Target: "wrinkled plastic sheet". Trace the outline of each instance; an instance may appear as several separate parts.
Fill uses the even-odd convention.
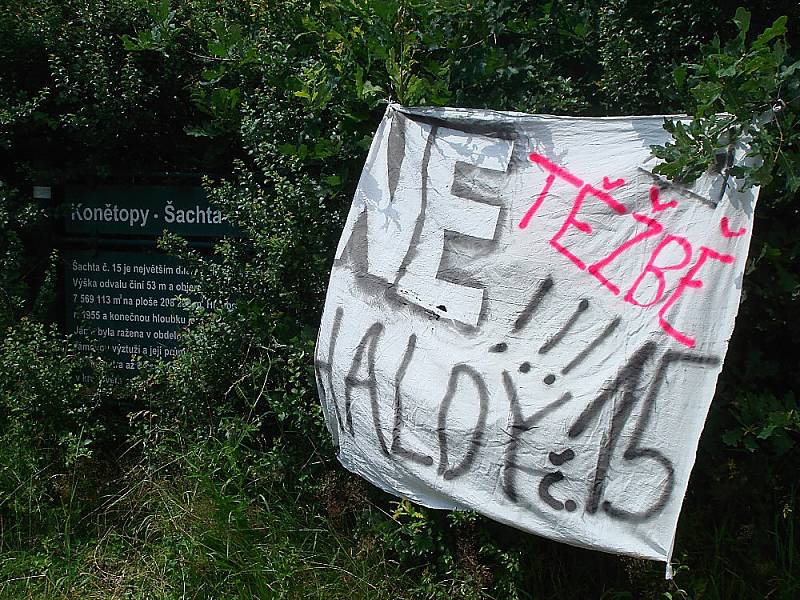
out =
[[[690,187],[671,183],[654,174],[650,146],[670,140],[662,125],[665,117],[573,118],[459,109],[409,109],[391,104],[377,130],[336,252],[316,352],[317,383],[325,417],[343,465],[386,491],[433,508],[474,510],[500,522],[571,545],[669,562],[678,518],[699,440],[734,324],[751,234],[757,189],[742,190],[742,183],[725,174],[726,166],[748,160],[742,147],[720,149],[720,169],[707,173]]]

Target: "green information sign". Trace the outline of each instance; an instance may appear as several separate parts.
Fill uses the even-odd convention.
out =
[[[200,188],[155,186],[67,189],[68,213],[65,217],[64,228],[70,247],[63,252],[64,264],[63,274],[66,330],[77,335],[79,349],[104,356],[121,377],[135,374],[142,360],[169,359],[180,355],[179,335],[181,330],[193,323],[187,303],[199,301],[190,273],[174,258],[156,250],[155,241],[165,229],[192,238],[216,238],[237,233],[207,201]],[[201,305],[208,309],[215,308],[206,302]]]

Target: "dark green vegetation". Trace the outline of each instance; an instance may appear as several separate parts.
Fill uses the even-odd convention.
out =
[[[800,418],[795,390],[798,371],[798,190],[800,186],[800,39],[797,1],[752,2],[749,13],[720,0],[525,2],[490,0],[296,2],[292,0],[0,0],[0,553],[0,598],[606,598],[787,599],[800,597],[800,537],[797,512]],[[749,178],[763,185],[741,313],[705,432],[678,531],[676,584],[664,582],[662,565],[578,550],[518,532],[472,515],[432,512],[390,499],[338,468],[321,417],[312,376],[312,351],[332,252],[374,129],[389,98],[411,105],[454,105],[578,115],[692,112],[698,117],[690,127],[674,126],[675,143],[659,150],[668,176],[690,178],[706,167],[722,131],[750,135],[766,160]],[[108,385],[101,360],[80,358],[52,322],[58,255],[50,244],[51,207],[30,199],[31,184],[122,183],[163,180],[162,172],[213,172],[206,184],[213,199],[248,235],[218,244],[212,256],[197,255],[174,236],[160,242],[194,268],[208,298],[236,298],[233,311],[206,311],[182,339],[189,351],[169,364],[155,365],[122,389]],[[778,119],[763,127],[752,123],[780,98],[786,103]],[[74,384],[76,372],[93,368],[96,384]]]

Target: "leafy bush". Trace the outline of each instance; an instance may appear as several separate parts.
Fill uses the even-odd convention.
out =
[[[53,526],[60,520],[71,518],[80,513],[72,503],[84,476],[83,470],[93,456],[96,442],[102,437],[103,425],[98,416],[107,393],[102,384],[102,378],[91,386],[77,382],[91,366],[91,358],[77,355],[75,347],[52,327],[26,319],[7,329],[0,350],[0,520],[10,519],[10,524],[4,528],[4,535],[23,535],[22,529],[34,534],[39,532],[41,526]],[[84,487],[81,494],[92,493]]]
[[[314,585],[340,595],[431,597],[690,597],[705,598],[793,597],[797,590],[795,494],[798,432],[793,345],[800,335],[794,309],[800,289],[797,272],[798,66],[791,49],[798,46],[797,2],[752,3],[752,14],[722,2],[599,0],[515,3],[505,0],[367,0],[267,3],[244,0],[8,0],[0,6],[0,290],[0,327],[5,337],[0,356],[0,519],[35,526],[0,532],[0,549],[14,536],[15,554],[0,566],[10,581],[44,565],[40,597],[64,594],[137,597],[149,585],[153,596],[174,597],[189,583],[199,596],[299,595]],[[762,188],[741,313],[701,447],[676,547],[682,592],[663,582],[660,566],[568,548],[470,515],[431,512],[367,489],[336,467],[316,396],[312,354],[331,257],[375,127],[388,99],[408,104],[452,105],[582,115],[691,111],[688,125],[671,124],[676,140],[657,150],[670,177],[689,179],[712,163],[725,136],[749,136],[766,160],[748,176]],[[58,257],[52,249],[54,208],[26,198],[32,184],[163,181],[176,172],[202,172],[209,196],[244,233],[201,253],[174,236],[164,236],[159,245],[184,260],[215,309],[195,310],[196,324],[181,334],[185,353],[169,363],[152,364],[124,387],[107,392],[101,364],[76,355],[68,339],[51,327]],[[115,573],[124,571],[126,553],[134,554],[137,572],[113,587],[90,558],[95,542]],[[84,526],[76,555],[93,575],[87,579],[60,561],[78,518]],[[125,412],[131,418],[125,446],[117,438]],[[764,124],[757,119],[777,102],[779,118]],[[396,579],[398,588],[369,577],[375,569]],[[94,384],[75,382],[88,367],[96,369]],[[70,514],[60,534],[46,524]],[[0,586],[0,595],[19,596],[21,588]],[[325,577],[302,562],[318,562]]]

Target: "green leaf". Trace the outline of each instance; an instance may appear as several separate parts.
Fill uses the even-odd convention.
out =
[[[769,42],[777,37],[784,35],[786,31],[787,16],[779,16],[775,21],[772,26],[764,30],[751,45],[754,50],[766,46]]]
[[[383,94],[384,92],[383,88],[379,86],[374,85],[368,80],[363,84],[362,93],[362,98],[368,98]]]
[[[782,77],[787,78],[793,75],[800,67],[800,60],[799,60],[784,68],[782,72]]]
[[[772,424],[762,427],[757,436],[758,439],[765,440],[771,437],[776,428],[776,425]]]
[[[161,0],[157,3],[150,3],[147,8],[148,14],[153,20],[160,21],[164,21],[168,19],[170,12],[170,7],[169,0]]]
[[[357,97],[363,98],[363,68],[359,65],[357,65],[354,72],[354,81],[356,93]]]
[[[129,35],[125,34],[122,37],[123,46],[125,50],[130,51],[137,51],[141,49],[136,41],[132,39]]]
[[[397,2],[382,0],[372,0],[369,5],[378,17],[383,21],[390,22],[397,17],[397,11],[398,9]]]
[[[722,440],[726,445],[734,447],[740,443],[742,439],[742,433],[741,429],[734,429],[725,432],[722,436]]]
[[[331,157],[337,154],[338,148],[330,140],[322,139],[315,144],[313,150],[313,158],[323,159]]]
[[[749,30],[751,19],[751,12],[742,7],[738,7],[733,18],[733,21],[739,30],[739,38],[743,40]]]
[[[673,77],[678,88],[682,88],[686,80],[688,69],[686,65],[681,65],[673,70]]]

